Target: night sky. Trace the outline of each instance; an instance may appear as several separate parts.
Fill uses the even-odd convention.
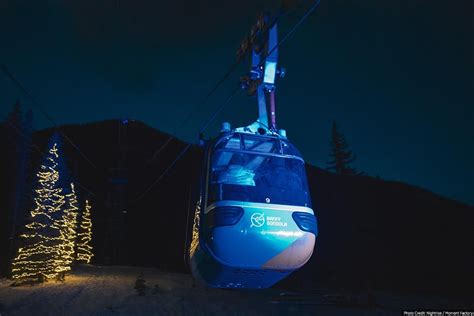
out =
[[[474,81],[472,1],[407,0],[395,1],[365,0],[321,0],[321,6],[280,49],[280,64],[287,69],[287,74],[277,87],[277,119],[280,127],[287,129],[289,138],[299,147],[308,162],[324,168],[328,157],[331,120],[337,121],[357,157],[356,168],[371,175],[410,183],[474,205]],[[167,132],[173,132],[183,119],[233,63],[236,49],[262,10],[277,7],[277,1],[224,1],[220,0],[148,1],[57,1],[16,1],[0,0],[0,59],[37,98],[59,124],[88,122],[112,118],[133,118]],[[188,141],[195,141],[197,130],[227,96],[248,67],[243,63],[210,100],[176,135]],[[212,137],[221,121],[228,120],[235,126],[248,124],[257,118],[256,100],[242,94],[236,97],[205,136]],[[1,72],[0,77],[0,118],[4,118],[18,97],[27,108],[31,103]],[[302,14],[310,1],[286,1],[299,6],[280,20],[280,34],[286,33]],[[34,109],[35,128],[45,128],[51,124]]]

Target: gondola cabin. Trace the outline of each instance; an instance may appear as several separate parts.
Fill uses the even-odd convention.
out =
[[[311,201],[305,171],[305,164],[299,152],[285,137],[261,128],[255,132],[250,127],[225,132],[207,145],[205,163],[200,195],[195,209],[192,239],[189,249],[189,257],[193,276],[211,287],[228,288],[267,288],[288,275],[306,263],[312,255],[317,234],[316,218],[311,207]]]
[[[278,67],[278,45],[276,20],[263,15],[252,30],[253,35],[246,39],[237,55],[241,57],[251,52],[251,69],[248,75],[241,78],[241,84],[250,96],[257,96],[259,117],[256,122],[246,127],[232,130],[229,123],[225,123],[219,136],[207,144],[199,195],[194,212],[191,240],[187,249],[190,266],[194,277],[211,287],[226,288],[268,288],[305,264],[311,258],[318,233],[316,219],[312,207],[305,170],[305,163],[300,153],[288,140],[283,130],[277,131],[275,104],[276,79],[284,76],[284,69]]]

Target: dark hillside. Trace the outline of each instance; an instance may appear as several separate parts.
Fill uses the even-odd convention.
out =
[[[472,293],[474,255],[472,244],[472,225],[474,218],[474,208],[440,196],[423,189],[399,182],[386,181],[365,176],[338,176],[313,167],[308,167],[309,180],[312,185],[312,194],[314,207],[317,211],[320,233],[314,255],[310,262],[293,276],[295,280],[307,280],[309,275],[317,282],[324,282],[339,287],[373,288],[420,292],[443,292],[455,295]]]
[[[307,167],[314,207],[319,223],[319,236],[314,254],[309,263],[282,284],[289,287],[311,287],[318,284],[347,288],[373,288],[394,290],[462,294],[467,296],[472,289],[474,263],[472,241],[472,229],[474,221],[474,208],[442,197],[423,189],[398,182],[387,181],[365,176],[339,176],[312,166]],[[151,266],[178,271],[187,271],[183,258],[189,196],[200,170],[202,151],[194,146],[160,182],[145,195],[139,197],[156,179],[186,144],[175,139],[152,161],[153,153],[170,137],[140,122],[111,121],[64,127],[65,133],[77,143],[93,164],[88,163],[65,141],[64,146],[70,170],[76,181],[81,198],[89,198],[92,202],[95,264]],[[52,130],[43,130],[34,134],[34,143],[43,150]],[[0,213],[2,224],[6,219],[7,201],[1,200]],[[4,178],[2,187],[8,188],[9,180]],[[9,161],[2,160],[1,165],[7,168]],[[35,153],[35,167],[40,156]]]

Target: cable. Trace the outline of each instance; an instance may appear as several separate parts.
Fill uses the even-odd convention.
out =
[[[179,125],[175,129],[164,143],[155,151],[150,159],[144,167],[144,169],[149,166],[149,165],[162,151],[175,137],[176,139],[176,134],[180,128],[184,126],[188,122],[198,109],[204,105],[207,101],[217,90],[225,81],[231,74],[240,63],[240,61],[235,61],[228,70],[216,83],[213,87],[206,95],[201,102],[197,103],[191,110],[191,111]]]
[[[262,59],[258,65],[257,68],[263,65],[266,60],[271,54],[271,53],[282,45],[296,30],[310,15],[319,5],[320,4],[320,0],[316,0],[313,4],[292,28],[289,32],[285,34],[282,39],[278,41],[277,45],[274,46]]]
[[[26,140],[30,141],[32,140],[19,129],[19,128],[9,121],[3,121],[9,124],[11,128]],[[40,156],[40,157],[44,159],[47,157],[46,156],[35,144],[31,143],[30,148],[34,149]],[[92,193],[88,188],[83,185],[76,179],[77,180],[71,181],[81,187],[84,191],[88,192],[92,196],[96,197],[96,194]]]
[[[7,68],[6,65],[2,64],[1,67],[2,70],[7,76],[23,93],[29,97],[33,104],[35,106],[39,109],[41,113],[45,116],[47,120],[51,122],[53,126],[60,134],[80,155],[83,159],[87,161],[90,166],[97,170],[98,168],[80,149],[72,140],[72,139],[63,132],[55,121],[41,105],[32,95]],[[76,179],[74,182],[75,183],[90,195],[95,197],[97,202],[97,195],[90,190]],[[13,129],[23,137],[27,137],[26,135],[10,122],[7,121]],[[37,151],[41,157],[45,157],[44,153],[35,145],[32,144],[31,147]],[[102,202],[105,206],[105,201],[102,200]]]
[[[209,126],[215,119],[217,116],[225,107],[232,99],[237,93],[241,91],[241,87],[239,86],[235,88],[229,96],[224,102],[214,113],[208,121],[203,125],[199,131],[199,134],[202,134]]]
[[[293,27],[268,53],[260,62],[258,66],[259,68],[264,63],[269,55],[283,44],[309,16],[318,6],[320,4],[320,0],[316,0],[313,4],[305,13]],[[191,146],[190,142],[178,155],[164,171],[160,175],[143,193],[139,195],[136,201],[138,202],[140,200],[168,173],[177,162],[187,151]],[[217,116],[230,101],[240,89],[240,87],[236,88],[232,93],[222,105],[204,125],[200,130],[199,133],[200,134],[208,127]],[[238,63],[234,63],[231,67],[232,71],[228,71],[224,77],[219,81],[217,83],[210,93],[209,92],[204,100],[206,101],[209,96],[220,86],[230,74]],[[155,153],[150,161],[154,159],[157,153],[161,152],[167,144],[169,144],[174,136],[170,136],[168,140],[161,146],[159,150]],[[187,121],[192,113],[184,120]],[[275,20],[271,25],[276,22],[276,18]]]
[[[31,140],[30,137],[29,137],[23,133],[20,129],[11,122],[7,120],[4,121],[4,122],[9,124],[11,128],[12,128],[21,136],[26,140],[29,141]],[[30,147],[34,149],[41,154],[42,154],[39,148],[35,145],[31,144]]]
[[[174,138],[176,138],[176,134],[180,128],[184,126],[190,119],[199,108],[204,105],[207,101],[217,90],[227,79],[241,62],[243,59],[239,59],[233,63],[227,71],[216,83],[206,95],[201,102],[196,104],[191,110],[191,111],[185,118],[174,130],[165,142],[155,151],[150,159],[144,167],[144,169],[155,159]],[[287,15],[291,13],[296,9],[292,9],[284,14],[280,14],[269,24],[267,28],[271,26],[276,22],[279,17]]]
[[[61,135],[65,139],[66,139],[81,156],[85,160],[95,169],[98,169],[96,165],[89,159],[71,139],[59,128],[57,123],[54,120],[32,95],[18,80],[8,69],[6,65],[2,64],[1,69],[9,78],[23,93],[29,97],[32,102],[46,118],[46,119],[50,121],[54,127]]]
[[[162,178],[168,173],[177,162],[187,151],[192,145],[193,144],[189,143],[187,145],[168,166],[152,184],[141,194],[137,197],[137,202],[143,198]]]
[[[193,145],[189,142],[180,152],[176,157],[160,175],[156,178],[154,182],[150,185],[137,197],[136,202],[140,201],[156,184],[160,182],[163,177],[168,173],[181,158],[191,147]],[[215,119],[217,116],[233,98],[241,90],[239,86],[235,88],[225,101],[214,113],[211,117],[200,129],[199,133],[203,133]]]
[[[176,134],[180,128],[186,124],[200,107],[204,105],[207,101],[227,79],[232,73],[239,64],[240,64],[241,60],[237,60],[239,61],[234,62],[227,72],[221,77],[200,103],[196,104],[191,111],[186,117],[171,134],[165,142],[155,151],[150,159],[146,164],[144,168],[148,167],[153,160],[161,153],[176,136]],[[285,42],[316,8],[319,4],[321,0],[317,0],[306,12],[287,34],[276,44],[260,62],[257,67],[262,66],[265,62],[268,56]],[[284,14],[281,14],[274,18],[274,20],[269,24],[269,27],[276,23],[277,19],[283,16],[287,15],[296,9],[292,9]]]

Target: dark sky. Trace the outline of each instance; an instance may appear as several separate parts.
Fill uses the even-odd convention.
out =
[[[321,6],[280,49],[280,62],[287,70],[287,75],[279,84],[277,94],[278,126],[287,129],[289,138],[299,147],[309,162],[324,167],[328,157],[328,143],[332,119],[337,121],[357,156],[356,167],[370,174],[414,184],[474,205],[474,112],[473,9],[471,1],[408,0],[392,1],[368,0],[321,0]],[[45,106],[58,123],[79,123],[112,118],[127,117],[139,120],[164,131],[172,132],[233,62],[236,49],[262,9],[278,7],[277,1],[224,1],[220,0],[144,1],[99,0],[65,1],[0,1],[0,59]],[[178,134],[183,140],[195,140],[197,130],[226,97],[248,67],[244,63]],[[229,120],[234,126],[251,123],[256,117],[256,101],[242,94],[234,99],[206,135],[212,136],[221,120]],[[0,117],[4,117],[18,97],[26,107],[31,104],[4,75],[0,73]],[[294,0],[288,2],[302,6],[281,19],[280,34],[286,33],[311,2]],[[44,128],[50,124],[35,110],[35,128]]]

